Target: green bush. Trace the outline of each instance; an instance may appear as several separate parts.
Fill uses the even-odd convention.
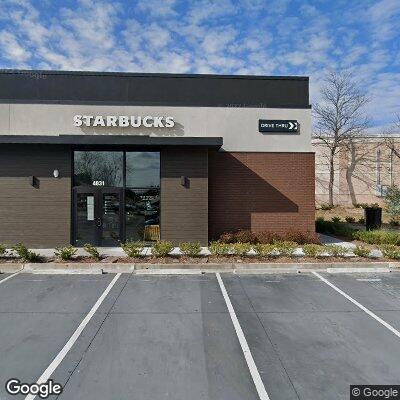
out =
[[[317,232],[335,235],[350,238],[352,238],[354,230],[347,225],[346,223],[342,222],[335,222],[331,221],[319,220],[317,219],[315,224]]]
[[[353,253],[356,255],[354,256],[366,258],[369,257],[370,253],[370,249],[367,248],[367,247],[360,245],[361,246],[357,246],[353,249]]]
[[[325,248],[326,252],[330,255],[336,257],[343,257],[347,254],[348,250],[342,246],[332,244],[330,245],[326,245]]]
[[[76,248],[70,245],[69,246],[61,247],[56,247],[56,248],[54,253],[56,257],[64,261],[69,260],[71,260],[74,255],[76,254],[77,250]]]
[[[143,243],[139,241],[128,241],[124,243],[123,243],[121,247],[128,257],[136,257],[140,256],[142,251],[144,247]]]
[[[276,242],[274,245],[277,252],[278,251],[281,256],[285,256],[289,257],[292,256],[298,245],[296,242],[290,241],[284,241],[280,242]]]
[[[277,255],[276,250],[276,246],[273,244],[259,243],[254,246],[254,249],[259,256],[266,257],[276,256]]]
[[[21,243],[18,243],[12,247],[12,249],[23,262],[36,262],[40,260],[40,255],[29,250],[26,246]]]
[[[395,227],[399,226],[400,225],[400,221],[399,220],[395,218],[391,218],[389,222],[389,225]]]
[[[385,198],[386,209],[388,213],[392,218],[393,219],[398,218],[400,215],[400,189],[396,186],[392,186],[388,188]]]
[[[303,251],[305,255],[305,256],[312,257],[317,257],[322,255],[325,251],[325,250],[324,246],[315,244],[307,244],[303,245]]]
[[[246,256],[248,252],[252,249],[252,247],[250,243],[245,243],[237,242],[239,243],[234,243],[232,246],[232,250],[234,255],[242,256]]]
[[[0,244],[0,257],[3,257],[7,255],[7,253],[6,246],[2,244]]]
[[[232,244],[224,243],[217,241],[215,241],[210,243],[209,250],[212,255],[216,255],[220,256],[223,255],[227,255],[231,253],[232,251]]]
[[[400,247],[390,244],[384,244],[379,247],[384,257],[394,259],[400,259]]]
[[[194,257],[199,255],[201,251],[201,247],[200,243],[195,243],[188,242],[184,243],[181,243],[179,246],[180,250],[183,254],[187,256]]]
[[[333,223],[337,223],[341,222],[341,218],[337,216],[335,216],[331,218],[331,220]]]
[[[354,239],[356,239],[369,244],[385,244],[400,245],[400,233],[392,231],[378,230],[374,230],[372,231],[356,231],[353,235]]]
[[[345,221],[348,223],[355,223],[355,218],[351,216],[347,216],[346,218],[345,216]]]
[[[84,249],[90,256],[96,260],[100,260],[100,254],[96,247],[88,243],[84,245]]]
[[[155,243],[154,242],[152,249],[152,253],[154,256],[161,257],[165,257],[173,250],[174,246],[172,242],[166,241],[159,241]]]

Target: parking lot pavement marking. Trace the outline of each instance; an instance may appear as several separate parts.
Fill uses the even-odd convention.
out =
[[[48,381],[49,378],[65,357],[74,344],[81,334],[84,329],[98,309],[119,278],[122,275],[119,272],[113,279],[96,302],[67,342],[51,363],[39,378],[36,383],[40,384]],[[31,394],[27,396],[26,395],[25,400],[32,400],[37,396]]]
[[[397,330],[391,325],[379,317],[360,303],[347,294],[318,273],[314,271],[312,271],[313,274],[336,291],[362,310],[366,313],[384,326],[394,334],[398,337],[400,338],[400,332]]]
[[[260,400],[271,400],[267,393],[254,360],[240,324],[237,317],[224,284],[221,277],[219,273],[215,273],[223,296],[227,307],[239,341],[247,364],[252,378],[259,396]]]
[[[12,278],[17,275],[21,273],[21,271],[17,271],[19,272],[14,273],[7,277],[1,280],[0,279],[0,284],[1,284]]]
[[[356,279],[357,281],[366,282],[381,282],[381,279],[377,278],[359,278],[361,279]]]

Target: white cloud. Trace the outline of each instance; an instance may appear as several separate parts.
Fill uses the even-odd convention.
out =
[[[18,64],[24,63],[28,60],[30,56],[30,52],[20,44],[16,36],[11,33],[7,31],[3,30],[4,31],[0,31],[0,48],[4,56],[10,60],[14,61]]]

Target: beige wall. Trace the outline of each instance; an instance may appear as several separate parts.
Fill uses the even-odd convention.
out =
[[[227,151],[272,152],[311,152],[311,109],[251,108],[203,107],[151,107],[129,106],[72,105],[46,104],[0,104],[0,135],[89,135],[93,134],[120,135],[124,134],[131,135],[207,137],[223,137],[224,144],[223,149]],[[176,124],[173,128],[136,128],[74,127],[72,117],[76,115],[98,115],[173,116]],[[290,133],[284,134],[259,133],[258,128],[258,119],[287,119],[298,120],[301,131],[297,134]]]
[[[338,205],[350,205],[355,201],[357,203],[378,203],[383,204],[383,198],[381,195],[381,186],[384,189],[392,184],[400,185],[400,158],[391,153],[390,149],[385,143],[384,138],[379,137],[377,138],[367,138],[355,140],[353,146],[349,148],[342,148],[338,153],[335,158],[334,203]],[[327,147],[317,140],[313,140],[313,145],[316,155],[316,204],[328,203],[329,166],[328,162],[329,158]],[[400,138],[395,139],[396,145],[400,148]]]

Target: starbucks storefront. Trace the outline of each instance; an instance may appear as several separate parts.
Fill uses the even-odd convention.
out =
[[[308,94],[308,77],[230,76],[202,75],[50,71],[31,71],[1,70],[0,75],[0,243],[10,246],[20,242],[31,248],[51,248],[70,244],[81,246],[87,243],[104,247],[118,246],[128,240],[152,241],[165,240],[175,243],[197,242],[203,245],[219,238],[221,234],[241,229],[259,232],[313,231],[315,218],[314,191],[314,154],[311,147],[311,113]]]

